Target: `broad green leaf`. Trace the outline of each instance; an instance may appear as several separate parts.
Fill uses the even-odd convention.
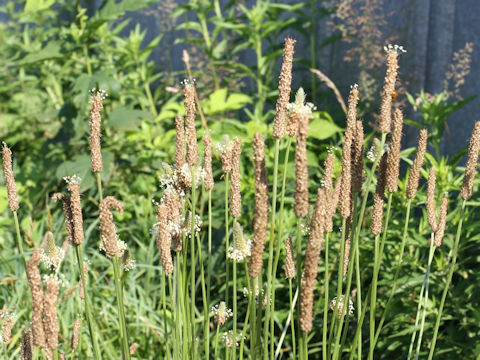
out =
[[[24,12],[32,12],[41,10],[46,9],[53,5],[55,2],[55,0],[27,0],[25,5]]]
[[[62,42],[55,40],[51,40],[53,41],[48,42],[46,46],[37,52],[32,52],[28,54],[22,59],[18,62],[23,65],[45,60],[64,57],[64,55],[61,50],[62,50]]]
[[[108,118],[107,126],[119,131],[128,130],[133,130],[138,129],[143,119],[152,119],[152,114],[148,112],[140,110],[133,109],[128,109],[122,106],[118,106],[111,112]]]
[[[323,140],[327,139],[331,137],[335,134],[343,130],[333,122],[323,118],[317,116],[311,121],[310,125],[309,136],[315,138],[319,140]]]

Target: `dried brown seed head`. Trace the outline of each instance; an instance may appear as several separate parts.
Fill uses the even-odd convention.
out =
[[[21,344],[21,360],[32,360],[33,358],[33,341],[32,328],[28,328],[30,329],[26,330],[22,333]]]
[[[426,206],[427,216],[428,222],[431,227],[433,232],[437,232],[437,223],[436,210],[435,201],[436,179],[436,169],[432,166],[429,171],[428,181],[427,186],[427,195]]]
[[[380,235],[381,231],[382,231],[383,217],[384,197],[386,181],[387,154],[388,153],[384,153],[381,158],[377,168],[377,181],[376,190],[373,198],[374,202],[373,206],[372,215],[371,231],[375,236]]]
[[[65,216],[65,224],[67,235],[67,241],[71,244],[73,244],[74,234],[73,216],[71,206],[71,202],[70,198],[67,194],[61,193],[54,193],[51,198],[54,202],[61,200]]]
[[[282,138],[285,136],[287,119],[287,108],[289,101],[291,89],[292,71],[292,66],[295,40],[288,37],[285,41],[285,46],[283,52],[283,59],[278,88],[279,90],[279,94],[276,105],[276,113],[273,128],[273,134],[275,138]]]
[[[295,277],[295,264],[294,253],[293,249],[291,236],[289,236],[286,241],[285,246],[286,253],[285,258],[285,266],[284,268],[285,272],[285,276],[287,279],[291,279]]]
[[[391,140],[387,158],[386,181],[386,186],[387,190],[391,193],[397,191],[398,187],[398,183],[400,163],[401,139],[402,135],[403,123],[403,115],[401,110],[397,109],[394,114],[393,128]]]
[[[338,204],[340,195],[342,180],[341,182],[341,176],[337,179],[333,193],[328,199],[327,197],[327,202],[325,214],[326,214],[325,219],[325,232],[330,233],[333,231],[333,217],[337,209]]]
[[[111,210],[112,208],[116,210],[122,215],[124,208],[124,204],[116,199],[112,196],[108,196],[100,203],[99,207],[100,229],[103,246],[105,253],[107,257],[112,258],[115,256],[119,258],[122,256],[122,252],[118,249],[118,236],[117,236],[113,219],[113,214]]]
[[[71,209],[73,228],[73,245],[81,245],[84,241],[83,220],[81,204],[80,193],[80,184],[76,181],[71,181],[68,186],[68,190],[71,192],[70,199]]]
[[[441,202],[440,210],[438,227],[437,230],[434,235],[434,244],[437,248],[441,246],[445,231],[446,225],[446,219],[448,207],[448,199],[444,197]]]
[[[352,191],[357,192],[361,191],[362,184],[363,180],[363,174],[364,170],[363,165],[364,139],[364,134],[363,125],[362,121],[356,121],[355,135],[352,146]]]
[[[417,153],[411,168],[408,180],[407,188],[406,193],[408,199],[412,199],[415,198],[418,189],[420,173],[422,167],[424,162],[424,159],[427,147],[428,133],[426,129],[421,129],[418,140]]]
[[[139,348],[139,344],[135,342],[135,343],[132,344],[129,348],[129,352],[131,356],[133,356],[138,348]]]
[[[206,190],[208,191],[213,189],[214,185],[213,173],[212,168],[212,149],[211,151],[212,143],[211,138],[209,134],[208,133],[203,136],[204,150],[204,167],[205,171],[204,184]]]
[[[268,224],[268,190],[267,175],[265,165],[265,149],[264,140],[261,133],[257,132],[254,136],[253,143],[253,149],[255,176],[255,201],[254,224],[253,222],[254,231],[252,249],[252,254],[249,266],[249,276],[256,277],[260,274],[262,267],[264,250]]]
[[[75,321],[73,328],[71,340],[71,348],[74,350],[76,350],[78,346],[80,333],[81,323],[81,319],[79,316]]]
[[[90,123],[89,121],[90,131],[89,141],[90,147],[91,167],[93,172],[101,172],[103,169],[103,165],[101,151],[101,111],[103,108],[103,101],[105,93],[101,91],[92,91],[89,103],[91,104],[90,117]]]
[[[195,102],[195,89],[193,84],[186,84],[184,89],[185,103],[185,122],[187,146],[187,161],[190,166],[197,166],[199,162],[198,148],[196,131],[195,124],[195,115],[196,111]]]
[[[307,158],[307,137],[309,129],[309,125],[310,115],[303,115],[299,123],[296,144],[295,158],[296,180],[296,187],[294,209],[295,214],[298,218],[306,216],[308,213],[308,179],[309,181]]]
[[[460,195],[461,195],[462,199],[467,200],[472,196],[474,181],[476,175],[476,171],[478,160],[478,156],[480,145],[480,120],[475,125],[470,140],[467,163],[466,164],[464,177]]]
[[[38,347],[45,348],[45,336],[43,324],[44,300],[43,286],[40,273],[38,266],[41,260],[41,249],[37,248],[32,254],[30,259],[27,263],[26,270],[32,297],[32,325],[31,325],[33,336],[33,343]]]
[[[158,235],[157,236],[157,248],[159,248],[161,253],[162,266],[166,274],[169,275],[173,273],[173,263],[171,255],[171,235],[168,227],[167,218],[167,213],[168,209],[163,203],[157,206]]]
[[[12,167],[12,153],[4,141],[3,143],[2,150],[2,154],[4,174],[7,189],[9,209],[13,212],[17,211],[19,208],[17,191],[16,184]]]
[[[175,117],[176,137],[176,141],[175,164],[175,168],[178,173],[185,163],[185,122],[183,116],[178,115]]]
[[[58,340],[58,331],[59,329],[58,324],[56,302],[58,296],[59,290],[59,286],[58,279],[51,277],[46,281],[46,290],[44,298],[44,313],[43,324],[47,343],[50,350],[54,350],[58,348],[59,345]]]
[[[232,166],[230,188],[230,215],[235,218],[239,218],[241,214],[242,202],[240,188],[241,187],[240,170],[241,143],[239,138],[235,137],[233,140],[232,153]]]

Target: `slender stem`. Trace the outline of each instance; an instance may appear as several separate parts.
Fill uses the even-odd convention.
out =
[[[324,245],[325,259],[324,264],[325,268],[324,277],[324,308],[323,319],[322,342],[322,356],[323,360],[327,360],[327,350],[328,352],[327,343],[328,321],[329,292],[329,239],[330,233],[325,234]]]
[[[208,29],[204,15],[201,13],[198,14],[202,30],[202,34],[204,38],[207,49],[208,47],[207,55],[209,59],[209,63],[212,71],[212,75],[214,83],[215,90],[219,90],[219,84],[217,72],[213,62],[212,53],[210,34],[209,35]]]
[[[421,324],[419,334],[416,351],[415,360],[419,360],[418,359],[420,352],[423,334],[427,309],[428,300],[429,292],[429,281],[431,269],[431,265],[434,255],[436,247],[434,245],[434,234],[432,231],[430,242],[430,248],[428,262],[427,271],[425,276],[426,278],[426,284],[423,309]]]
[[[166,310],[166,289],[165,291],[166,285],[166,280],[165,273],[166,272],[162,271],[162,301],[163,315],[164,327],[165,345],[166,347],[165,352],[167,355],[169,359],[170,357],[170,343],[169,339],[170,337],[168,331],[167,321]]]
[[[261,38],[257,38],[255,42],[255,47],[257,62],[257,78],[256,76],[257,84],[257,89],[258,103],[257,101],[258,116],[261,116],[263,113],[264,101],[265,101],[264,97],[264,93],[262,79],[262,69],[264,63],[262,53],[262,43]],[[277,138],[276,141],[280,141]],[[257,120],[260,121],[259,117]]]
[[[257,352],[257,329],[256,325],[257,317],[257,306],[256,301],[257,297],[256,297],[258,286],[258,277],[254,277],[256,278],[251,278],[252,282],[252,288],[249,292],[249,306],[252,307],[251,313],[252,313],[251,327],[250,348],[250,352],[252,359],[256,360]],[[260,291],[259,294],[260,296]]]
[[[191,217],[190,248],[190,272],[191,282],[190,289],[191,293],[190,306],[191,338],[191,350],[192,360],[196,359],[195,332],[195,292],[196,288],[195,263],[196,259],[195,254],[195,222],[196,200],[196,191],[195,176],[196,176],[194,167],[192,165],[191,170],[191,178],[192,182],[191,195]]]
[[[360,263],[360,257],[359,240],[358,238],[354,241],[355,255],[355,264],[356,278],[357,292],[356,296],[357,300],[357,328],[360,323],[361,316],[362,302],[361,280]],[[357,349],[358,358],[361,359],[362,347],[360,342]],[[355,197],[354,208],[354,213],[356,216],[357,207],[357,203],[358,197]],[[361,332],[362,328],[359,328],[359,336],[361,340],[361,336],[362,338]],[[354,215],[354,221],[356,218]],[[362,219],[356,219],[359,221]],[[343,341],[342,344],[343,347]]]
[[[233,258],[233,338],[234,343],[236,342],[237,334],[237,262],[235,258]],[[233,349],[232,354],[233,352],[233,358],[236,359],[236,346],[234,345],[232,349]],[[238,221],[235,217],[234,222]]]
[[[374,342],[374,347],[377,342],[379,335],[382,329],[385,320],[388,313],[393,296],[396,290],[398,277],[401,269],[404,251],[407,239],[408,231],[408,225],[410,216],[410,212],[412,199],[408,199],[405,220],[404,228],[402,237],[402,241],[400,249],[400,256],[399,261],[397,265],[395,274],[394,276],[392,288],[386,305],[380,321],[376,331]]]
[[[170,296],[170,309],[173,316],[173,323],[175,327],[173,354],[175,360],[179,360],[180,356],[179,351],[179,345],[181,342],[180,336],[178,306],[175,306],[175,299],[178,295],[174,293],[174,288],[172,282],[172,278],[170,275],[168,278],[168,289]]]
[[[114,256],[112,260],[114,269],[114,280],[117,300],[117,304],[119,315],[120,324],[121,330],[121,334],[123,334],[122,343],[123,360],[130,360],[129,346],[128,343],[128,335],[126,325],[124,309],[123,298],[122,286],[121,281],[121,273],[118,256]]]
[[[228,307],[229,301],[228,303],[229,297],[229,274],[230,270],[228,254],[229,246],[229,181],[230,173],[227,172],[225,175],[225,233],[226,249],[225,253],[226,259],[225,263],[226,269],[225,295],[225,301]]]
[[[271,223],[269,245],[269,257],[267,275],[267,289],[266,294],[267,298],[266,315],[264,327],[264,360],[268,360],[269,345],[268,341],[270,324],[269,319],[270,319],[272,287],[272,279],[274,274],[272,274],[273,260],[273,252],[275,229],[277,187],[278,173],[279,151],[279,146],[280,140],[276,138],[275,143],[274,163],[273,184],[272,206],[271,217]],[[274,340],[272,331],[270,340],[273,342]]]
[[[215,359],[219,359],[218,354],[218,343],[219,333],[219,329],[220,325],[218,323],[217,325],[216,333],[215,337],[214,350]]]
[[[452,278],[455,268],[458,252],[459,244],[461,233],[464,217],[466,206],[466,200],[464,199],[462,203],[461,210],[460,219],[458,224],[456,236],[454,245],[453,250],[453,255],[449,271],[443,292],[438,312],[434,330],[434,333],[430,350],[428,360],[432,360],[435,349],[438,332],[445,302],[448,291]]]
[[[290,320],[291,330],[292,336],[292,340],[293,358],[296,359],[296,340],[295,336],[294,317],[294,312],[293,297],[292,292],[293,294],[292,287],[292,280],[293,279],[289,278],[289,295],[290,315],[291,319]]]
[[[310,22],[310,32],[309,37],[311,62],[310,67],[314,69],[316,68],[316,51],[317,47],[315,42],[315,38],[316,32],[315,25],[317,22],[315,4],[316,2],[313,0],[309,0],[310,8],[310,13],[311,17]],[[311,76],[312,88],[312,97],[314,104],[316,99],[316,76],[312,72]]]
[[[274,335],[274,323],[275,301],[275,275],[277,271],[278,264],[281,251],[283,247],[282,236],[283,238],[283,216],[284,210],[285,190],[286,186],[287,170],[292,137],[289,137],[287,141],[287,146],[286,153],[284,161],[284,165],[282,179],[282,183],[280,200],[279,217],[279,221],[277,227],[277,242],[276,251],[273,268],[272,287],[272,297],[270,315],[270,324],[272,336]],[[270,341],[270,351],[271,357],[273,360],[274,350],[274,341]]]
[[[182,315],[182,328],[183,332],[182,337],[182,355],[183,359],[186,359],[188,354],[188,330],[189,328],[187,318],[188,315],[186,309],[184,293],[185,286],[184,282],[186,282],[184,275],[186,273],[179,270],[182,269],[181,262],[182,257],[180,253],[181,252],[177,252],[177,262],[176,260],[178,277],[177,284],[177,300],[180,306],[179,307],[181,311]]]
[[[354,359],[355,355],[355,351],[358,344],[362,342],[360,337],[361,333],[361,327],[363,323],[365,317],[367,306],[370,300],[372,287],[369,287],[369,288],[365,302],[363,307],[361,313],[360,321],[355,332],[354,337],[352,348],[350,351],[350,355],[349,360],[350,360]],[[358,358],[361,359],[361,357]]]
[[[337,286],[336,305],[333,312],[332,325],[329,336],[328,347],[331,353],[332,350],[331,343],[333,337],[334,329],[333,325],[336,321],[335,320],[339,313],[340,300],[342,295],[343,283],[343,272],[345,252],[346,228],[346,218],[342,218],[342,237],[340,245],[340,257],[338,265],[338,275]]]
[[[96,360],[101,359],[99,348],[94,327],[93,322],[90,305],[89,297],[87,289],[87,283],[85,277],[84,271],[83,254],[83,250],[81,245],[74,245],[78,266],[83,288],[85,313],[91,341],[93,350],[93,353]]]
[[[21,235],[17,211],[13,211],[14,221],[16,230],[17,244],[20,254],[21,255],[24,267],[25,270],[26,268],[26,259],[24,254],[23,245],[23,241]]]
[[[391,210],[392,197],[393,193],[389,193],[388,196],[387,210],[384,224],[382,237],[380,245],[379,242],[379,234],[375,238],[375,245],[374,270],[372,282],[372,290],[370,310],[370,343],[368,359],[373,360],[373,354],[375,346],[375,330],[376,320],[375,315],[376,309],[376,305],[377,287],[379,271],[382,257],[383,257],[383,251],[386,239]]]
[[[244,325],[243,330],[241,334],[241,338],[239,354],[239,359],[242,360],[243,360],[243,354],[245,335],[247,331],[249,321],[250,311],[250,306],[248,306],[247,309],[247,313],[246,313]],[[248,282],[248,278],[247,276],[247,280]],[[250,289],[249,292],[250,293],[251,293]]]
[[[3,342],[2,340],[2,345],[5,356],[5,359],[8,360],[9,360],[8,354],[7,351],[5,344],[4,340]]]
[[[210,189],[208,192],[208,252],[207,263],[208,261],[207,268],[207,310],[210,309],[211,297],[211,280],[212,266],[213,262],[211,261],[212,247],[212,192]],[[205,327],[205,340],[208,344],[206,347],[206,359],[209,359],[210,343],[210,332],[209,319],[209,315],[207,312],[206,316]]]
[[[418,329],[418,325],[420,318],[420,312],[421,310],[424,293],[426,281],[426,280],[425,276],[423,280],[419,298],[419,302],[417,307],[417,311],[415,319],[414,329],[412,335],[409,347],[409,351],[407,356],[407,360],[411,360],[413,353],[413,348],[415,341],[416,337],[416,333]]]
[[[297,283],[297,292],[301,295],[301,277],[302,272],[301,263],[302,257],[301,252],[302,248],[301,241],[301,219],[297,219],[296,243],[296,271],[298,275],[296,279]],[[296,308],[297,306],[297,327],[299,330],[299,340],[298,338],[299,343],[298,347],[299,353],[299,358],[303,360],[304,354],[303,355],[304,350],[303,343],[304,338],[301,334],[300,329],[300,301],[297,301]],[[291,320],[294,321],[294,319]]]

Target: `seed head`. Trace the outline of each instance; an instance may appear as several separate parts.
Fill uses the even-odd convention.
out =
[[[82,318],[78,317],[77,318],[75,321],[72,333],[71,342],[71,348],[74,350],[76,350],[78,346],[79,340],[80,331],[81,325],[81,319]]]
[[[68,189],[71,193],[70,198],[71,209],[73,228],[73,245],[81,245],[84,241],[83,220],[81,204],[80,193],[80,186],[78,181],[71,181],[68,185]]]
[[[79,275],[79,295],[81,299],[84,299],[84,290],[82,278],[80,273]],[[88,283],[88,269],[86,265],[84,265],[83,269],[83,273],[85,281],[85,285],[89,284]]]
[[[28,328],[30,329],[26,330],[22,333],[21,344],[21,360],[32,360],[33,358],[33,341],[32,328]]]
[[[46,283],[46,290],[44,300],[44,316],[43,323],[47,342],[50,349],[54,350],[58,348],[58,325],[57,314],[56,301],[58,296],[59,290],[59,283],[57,279],[53,277],[49,277]]]
[[[284,268],[285,272],[285,276],[287,279],[291,279],[295,277],[295,264],[294,255],[291,236],[289,236],[286,241],[285,246],[286,253],[285,258],[285,266]]]
[[[13,212],[15,212],[19,209],[18,198],[15,180],[12,167],[12,153],[4,141],[3,143],[2,150],[2,154],[4,174],[7,189],[9,209]]]
[[[436,178],[436,171],[434,167],[430,167],[429,174],[427,186],[427,195],[426,206],[427,216],[428,222],[432,229],[432,233],[437,231],[437,222],[436,211],[435,200]]]
[[[378,126],[379,130],[383,133],[390,133],[391,113],[392,95],[395,91],[395,84],[398,72],[398,57],[399,53],[404,52],[403,47],[397,45],[393,46],[389,45],[385,48],[386,54],[387,69],[383,87],[381,104],[380,111],[380,120]]]
[[[478,159],[478,155],[480,146],[480,121],[477,121],[471,136],[468,153],[468,157],[465,169],[464,177],[460,195],[461,195],[462,199],[467,200],[472,196],[474,181],[475,178]]]
[[[196,110],[195,103],[195,89],[193,84],[186,84],[184,89],[185,103],[185,116],[187,148],[187,161],[190,166],[197,166],[199,162],[198,149],[196,132],[195,123],[195,114]]]
[[[175,168],[178,172],[182,168],[185,163],[185,122],[183,116],[179,115],[175,116],[176,136],[176,141],[175,164]]]
[[[216,305],[212,307],[212,311],[214,314],[214,318],[215,322],[219,325],[223,325],[229,317],[233,316],[233,314],[232,310],[227,308],[226,305],[225,301],[221,301],[220,304]]]
[[[45,348],[45,336],[43,324],[44,301],[44,297],[42,281],[38,266],[41,260],[41,249],[37,248],[32,254],[30,259],[27,263],[26,270],[32,297],[32,321],[33,343],[38,347]]]
[[[113,214],[111,210],[112,208],[116,210],[122,215],[124,208],[124,204],[116,199],[112,196],[108,196],[101,202],[99,207],[100,227],[101,236],[103,244],[103,248],[107,257],[112,258],[116,255],[119,259],[122,255],[122,251],[118,248],[118,236],[117,236],[113,219]]]
[[[302,116],[299,124],[296,142],[297,140],[295,155],[296,181],[296,187],[294,207],[295,214],[298,218],[306,216],[308,213],[308,180],[307,149],[307,137],[309,129],[309,116]]]
[[[232,142],[227,134],[225,134],[223,139],[223,143],[217,143],[217,149],[221,154],[222,170],[225,174],[231,172],[232,166],[232,152],[233,142]]]
[[[371,232],[376,236],[380,234],[382,230],[383,216],[384,197],[386,181],[387,153],[384,153],[381,158],[377,168],[377,181],[376,190],[373,197],[374,201],[372,215]]]
[[[418,188],[419,183],[420,171],[423,165],[427,146],[428,133],[426,129],[421,129],[418,140],[417,153],[411,168],[408,180],[407,188],[406,193],[408,199],[412,199],[415,198]]]
[[[305,264],[301,282],[300,305],[300,329],[305,332],[310,332],[312,328],[313,320],[314,289],[318,270],[318,263],[322,246],[323,236],[323,220],[325,217],[325,204],[326,202],[324,189],[320,188],[318,192],[314,217],[313,216],[312,229],[307,244],[305,255]]]
[[[138,348],[139,348],[139,344],[135,342],[135,343],[132,344],[129,348],[129,352],[131,356],[133,356]]]
[[[394,114],[393,128],[392,135],[387,158],[386,181],[386,186],[387,190],[391,193],[395,192],[398,188],[398,184],[400,161],[401,139],[402,135],[403,121],[403,115],[401,110],[397,109]]]
[[[103,101],[106,95],[106,91],[92,89],[89,103],[91,104],[90,116],[90,120],[89,124],[90,128],[90,133],[89,140],[91,156],[91,167],[93,172],[101,172],[103,169],[103,165],[101,151],[101,111],[103,108]]]
[[[171,244],[171,237],[167,222],[167,214],[168,208],[163,204],[159,204],[157,207],[158,235],[157,233],[157,248],[159,248],[161,252],[162,265],[166,274],[169,275],[173,273],[173,263],[170,250]]]
[[[228,257],[238,262],[243,262],[246,258],[251,256],[251,250],[252,242],[245,239],[243,229],[239,223],[235,221],[233,228],[233,243],[230,247],[228,251]]]
[[[6,344],[10,344],[11,338],[11,331],[15,321],[15,315],[10,313],[6,312],[2,314],[1,319],[3,320],[2,329],[2,333],[0,339],[1,340]]]
[[[256,277],[260,274],[262,267],[265,242],[268,224],[268,190],[267,175],[265,165],[265,161],[264,140],[261,133],[257,132],[254,136],[253,143],[253,149],[255,176],[255,207],[253,224],[254,230],[252,250],[252,254],[249,266],[249,275],[252,277]]]
[[[60,200],[62,201],[62,204],[65,216],[65,224],[67,235],[67,239],[68,243],[73,244],[74,233],[73,222],[73,217],[72,213],[70,197],[66,194],[62,193],[54,193],[51,198],[52,198],[52,201],[56,202]]]
[[[205,189],[209,191],[210,190],[212,190],[214,186],[214,182],[212,168],[212,154],[211,149],[212,143],[210,135],[207,133],[203,136],[204,150],[204,162],[205,176],[204,181]]]
[[[290,96],[292,75],[292,65],[294,50],[294,45],[296,40],[289,38],[285,39],[285,46],[283,52],[283,59],[278,88],[279,90],[279,94],[276,105],[276,112],[273,129],[273,134],[275,138],[282,138],[285,136],[287,119],[288,105]]]
[[[338,204],[340,195],[342,181],[341,176],[337,179],[333,193],[328,199],[327,206],[325,212],[325,232],[330,233],[333,231],[333,217],[337,209]]]
[[[437,230],[434,235],[434,244],[437,248],[441,246],[445,231],[446,223],[446,219],[448,207],[448,198],[444,197],[441,202],[440,210],[438,227]]]
[[[300,87],[297,92],[295,98],[295,102],[288,104],[289,115],[287,127],[287,131],[288,135],[292,137],[296,136],[298,130],[298,126],[301,119],[304,116],[312,117],[312,112],[315,108],[314,104],[305,101],[305,93],[302,87]]]
[[[356,121],[355,135],[352,146],[352,191],[357,192],[361,191],[362,184],[363,180],[363,171],[364,173],[363,164],[364,140],[364,134],[363,125],[362,121]]]
[[[232,153],[232,166],[230,188],[230,213],[232,217],[236,218],[240,217],[241,213],[242,204],[241,200],[240,183],[240,166],[241,146],[241,142],[239,138],[235,137],[233,140]]]

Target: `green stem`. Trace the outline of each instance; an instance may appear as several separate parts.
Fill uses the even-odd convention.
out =
[[[325,260],[324,267],[325,265],[324,282],[324,308],[323,319],[322,342],[322,352],[323,360],[327,360],[327,350],[328,352],[327,343],[328,321],[329,292],[329,239],[330,233],[326,233],[324,243]]]
[[[207,55],[209,59],[209,62],[212,72],[215,90],[219,90],[219,83],[217,74],[216,69],[213,62],[212,55],[212,50],[211,45],[212,47],[210,36],[207,25],[205,17],[202,13],[199,13],[198,15],[200,22],[202,30],[202,34],[204,38],[208,51],[207,50]]]
[[[405,220],[404,228],[402,237],[402,241],[400,251],[400,256],[399,261],[397,265],[392,287],[389,297],[380,321],[376,331],[374,342],[374,347],[377,342],[385,320],[389,310],[392,299],[397,287],[397,282],[399,274],[401,269],[404,251],[407,239],[408,231],[408,225],[410,216],[410,212],[412,199],[408,199]]]
[[[207,263],[208,261],[207,268],[207,312],[210,308],[211,300],[211,280],[212,266],[213,262],[211,261],[212,257],[212,211],[212,192],[210,189],[208,192],[208,252]],[[206,315],[205,338],[208,343],[206,347],[206,359],[209,359],[210,341],[210,335],[209,316],[208,312]]]
[[[263,58],[262,55],[262,43],[261,38],[258,38],[255,43],[256,43],[255,49],[256,53],[257,63],[257,78],[256,76],[257,84],[257,95],[258,99],[257,106],[258,112],[257,110],[257,115],[260,116],[263,114],[264,101],[265,101],[264,97],[264,93],[262,79]],[[256,120],[260,121],[260,118]],[[276,141],[280,141],[277,138]]]
[[[360,323],[361,318],[360,309],[362,309],[362,301],[361,280],[360,263],[360,259],[359,238],[355,242],[355,265],[356,275],[357,293],[356,298],[357,296],[357,328]],[[360,341],[357,350],[358,358],[361,359],[362,345]],[[362,336],[361,331],[363,329],[359,328],[359,333],[360,340]],[[354,210],[357,210],[355,205]],[[356,201],[355,204],[356,205]]]
[[[332,351],[331,342],[333,338],[334,328],[338,314],[341,296],[342,296],[343,282],[343,273],[345,252],[346,228],[346,218],[342,218],[342,237],[340,245],[340,257],[338,265],[338,275],[337,286],[336,305],[333,311],[332,324],[330,331],[328,344],[328,348]]]
[[[289,295],[290,315],[291,317],[290,321],[292,337],[293,358],[296,359],[296,339],[295,335],[294,318],[294,312],[293,297],[292,292],[293,294],[292,287],[292,280],[293,279],[289,278]]]
[[[84,270],[83,255],[83,250],[81,245],[74,245],[78,266],[83,288],[85,313],[91,341],[93,350],[94,358],[97,360],[101,359],[99,348],[94,327],[93,322],[90,305],[89,297],[87,289],[87,282],[85,278]]]
[[[301,263],[302,257],[301,253],[302,248],[301,241],[301,219],[297,219],[296,245],[296,272],[298,275],[296,279],[297,285],[297,290],[300,295],[301,293],[301,273],[302,275]],[[299,345],[298,347],[300,360],[304,358],[303,354],[304,350],[303,343],[304,337],[299,334]],[[297,328],[300,329],[300,301],[297,301],[296,308],[297,306]],[[294,319],[291,320],[294,321]]]
[[[268,360],[269,345],[268,341],[270,324],[269,320],[270,316],[272,288],[272,279],[274,274],[272,274],[273,260],[273,252],[275,229],[277,187],[278,173],[279,151],[279,147],[280,139],[276,139],[275,143],[273,185],[272,205],[271,218],[271,223],[269,245],[269,257],[267,275],[267,289],[266,294],[267,298],[266,315],[264,327],[264,360]],[[271,332],[271,341],[274,342],[273,334]]]
[[[178,306],[175,306],[175,299],[177,295],[174,292],[174,288],[172,282],[172,278],[170,275],[168,278],[168,288],[170,296],[170,306],[171,312],[174,316],[173,323],[175,327],[174,342],[174,347],[173,352],[175,360],[179,360],[180,356],[179,347],[180,342],[181,344],[180,334],[179,323]]]
[[[369,288],[366,299],[363,307],[361,313],[360,321],[355,332],[354,337],[352,348],[350,351],[350,355],[349,360],[350,360],[354,359],[355,355],[355,351],[357,346],[357,344],[361,343],[361,337],[360,339],[361,331],[361,327],[363,323],[365,317],[367,306],[366,306],[369,302],[371,295],[371,293],[372,287],[369,287]],[[361,359],[361,357],[358,358]]]
[[[220,325],[218,323],[217,325],[216,333],[215,337],[214,350],[215,359],[219,359],[218,354],[218,343],[219,333],[219,329]]]
[[[277,270],[280,254],[283,247],[282,239],[283,235],[283,216],[284,210],[285,190],[286,186],[287,170],[292,137],[289,137],[287,141],[287,147],[284,161],[284,165],[282,177],[282,183],[280,200],[279,217],[279,221],[277,227],[277,242],[276,251],[273,268],[272,289],[272,297],[270,315],[270,325],[271,329],[272,339],[274,335],[274,323],[275,301],[275,277]],[[274,341],[270,341],[270,351],[271,357],[273,360],[274,352]]]
[[[311,62],[310,67],[316,69],[316,49],[317,49],[315,41],[315,34],[316,36],[315,28],[315,24],[317,23],[315,7],[315,0],[310,0],[310,13],[311,17],[310,20],[310,32],[309,36],[310,44],[310,48]],[[312,88],[312,102],[315,103],[316,95],[316,76],[312,72],[311,76]]]
[[[23,261],[24,269],[26,269],[26,259],[24,254],[23,245],[23,241],[21,235],[17,211],[13,211],[14,221],[16,230],[17,244],[19,251]]]
[[[240,360],[243,360],[243,353],[244,345],[245,335],[247,331],[249,321],[250,311],[250,306],[248,306],[244,324],[243,331],[241,334],[241,340],[240,345],[239,356]],[[250,294],[251,292],[250,285],[248,285],[249,293]],[[249,284],[248,278],[248,274],[246,271],[247,277],[247,283]],[[246,270],[247,270],[246,262],[244,261]]]
[[[384,224],[383,228],[383,232],[381,242],[379,245],[379,234],[375,238],[375,245],[374,270],[372,282],[372,290],[370,310],[370,343],[368,359],[373,360],[373,355],[375,344],[375,326],[376,322],[375,318],[376,306],[377,286],[381,260],[383,256],[383,252],[387,234],[389,221],[390,220],[391,206],[393,194],[389,192],[388,197],[387,210]]]
[[[195,222],[196,200],[196,191],[195,176],[196,176],[194,167],[191,167],[191,178],[192,182],[191,195],[191,217],[190,248],[190,259],[191,275],[190,273],[191,278],[190,293],[191,297],[190,306],[191,338],[191,350],[192,360],[196,359],[195,332],[195,289],[196,285],[195,266],[196,266],[195,261],[196,260],[195,253]]]
[[[460,218],[458,226],[455,240],[453,250],[453,255],[452,260],[444,289],[442,294],[442,298],[440,304],[434,329],[434,333],[430,350],[428,360],[432,360],[435,349],[438,332],[445,302],[448,291],[452,278],[455,268],[458,252],[461,233],[464,217],[466,206],[466,200],[464,199],[462,203]]]
[[[123,298],[122,286],[121,281],[121,273],[118,256],[114,256],[112,260],[113,261],[114,275],[114,280],[117,300],[118,314],[119,312],[120,330],[122,336],[122,351],[124,360],[130,360],[130,355],[128,341],[128,335],[126,325],[124,309]]]
[[[168,333],[167,319],[166,312],[166,292],[165,287],[166,289],[166,282],[165,273],[166,272],[162,271],[162,305],[163,311],[164,331],[166,349],[165,353],[167,354],[168,358],[170,358],[170,343],[169,339],[170,337]]]
[[[434,245],[434,234],[432,231],[430,242],[430,246],[428,262],[427,271],[425,276],[426,278],[426,284],[424,300],[423,310],[420,330],[417,345],[416,351],[415,360],[419,360],[418,359],[420,352],[423,334],[427,309],[428,300],[429,292],[429,281],[431,269],[431,265],[434,255],[436,247]]]
[[[237,280],[237,262],[235,258],[233,260],[233,335],[234,343],[236,342],[237,334]],[[236,347],[234,344],[232,354],[233,352],[233,358],[236,359]],[[236,218],[234,221],[237,222]]]

